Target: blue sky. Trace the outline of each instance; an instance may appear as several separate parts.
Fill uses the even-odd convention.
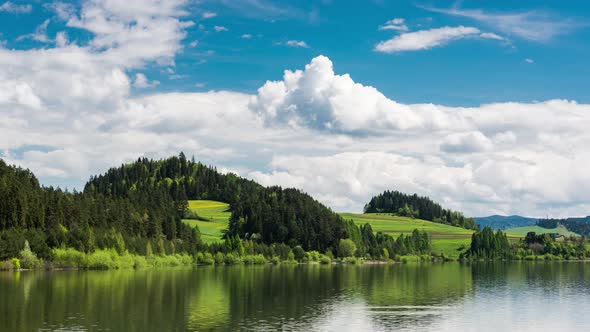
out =
[[[337,210],[358,211],[370,196],[384,189],[399,189],[426,195],[470,214],[585,215],[590,207],[590,180],[577,165],[590,159],[585,147],[590,140],[584,129],[590,124],[590,66],[586,63],[590,56],[590,3],[583,1],[369,1],[169,0],[89,1],[55,2],[0,0],[0,95],[0,158],[33,169],[46,184],[79,188],[90,175],[141,156],[160,158],[182,151],[198,159],[261,182],[302,188]],[[557,173],[566,177],[559,181],[551,177]]]

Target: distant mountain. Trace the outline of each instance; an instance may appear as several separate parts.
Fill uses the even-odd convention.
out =
[[[534,225],[538,222],[539,218],[534,218],[524,217],[516,215],[509,216],[491,215],[493,216],[481,217],[476,217],[475,222],[482,228],[488,226],[495,230],[503,230],[511,228],[530,226]]]

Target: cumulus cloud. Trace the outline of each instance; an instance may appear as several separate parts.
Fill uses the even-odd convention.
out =
[[[403,33],[388,40],[379,42],[375,47],[375,51],[386,53],[393,53],[406,51],[425,50],[435,47],[445,45],[452,41],[469,37],[480,34],[480,30],[473,27],[457,26],[459,27],[450,27],[446,27]]]
[[[278,124],[294,127],[309,127],[322,130],[328,130],[352,132],[386,128],[408,129],[423,125],[422,120],[410,111],[408,107],[397,103],[387,98],[375,88],[355,83],[349,75],[335,75],[333,65],[329,58],[320,55],[312,60],[310,64],[306,65],[305,70],[285,71],[283,81],[270,81],[260,88],[257,95],[252,101],[251,108],[260,115],[268,123]]]
[[[447,206],[465,211],[469,216],[493,213],[541,215],[583,214],[590,207],[590,177],[585,166],[590,162],[588,124],[590,120],[590,105],[564,100],[529,103],[494,103],[471,107],[457,107],[429,104],[404,104],[388,98],[377,89],[355,81],[349,75],[335,72],[333,63],[325,56],[316,57],[301,70],[286,70],[282,80],[267,82],[253,95],[229,91],[213,91],[197,93],[136,93],[131,87],[153,84],[142,72],[147,65],[162,66],[162,72],[176,75],[173,62],[189,24],[184,21],[186,3],[181,1],[123,2],[103,2],[87,1],[80,8],[63,14],[66,24],[85,30],[92,37],[82,44],[74,40],[62,43],[60,47],[19,50],[0,49],[0,151],[8,162],[31,168],[45,184],[82,183],[91,175],[141,156],[159,158],[183,152],[222,169],[231,169],[265,184],[280,184],[301,188],[337,210],[359,211],[371,196],[385,189],[395,189],[429,196]]]
[[[214,26],[214,30],[217,32],[221,32],[228,31],[229,29],[223,26]]]

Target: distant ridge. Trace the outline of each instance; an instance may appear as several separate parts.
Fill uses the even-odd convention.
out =
[[[525,217],[517,215],[506,216],[496,215],[484,217],[476,217],[475,222],[482,228],[488,226],[495,230],[504,230],[506,229],[523,227],[535,225],[539,219],[537,218],[533,218]]]

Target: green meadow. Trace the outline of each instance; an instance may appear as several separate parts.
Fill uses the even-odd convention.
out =
[[[415,229],[428,232],[431,236],[433,253],[438,254],[443,254],[448,257],[455,258],[470,245],[471,237],[473,231],[449,225],[436,223],[424,220],[379,213],[362,214],[346,213],[339,213],[345,219],[352,219],[357,226],[367,223],[371,224],[374,232],[382,231],[396,237],[402,234],[409,234]],[[231,215],[228,204],[222,202],[207,200],[189,200],[189,209],[195,212],[201,220],[186,219],[182,221],[192,226],[198,226],[201,233],[201,238],[207,243],[221,242],[223,233],[226,229]],[[524,236],[529,231],[534,231],[538,233],[547,232],[556,232],[566,235],[574,234],[563,229],[555,230],[544,229],[537,226],[532,226],[507,230],[508,236],[514,240]]]
[[[579,234],[572,232],[568,230],[562,225],[558,225],[558,227],[550,229],[541,227],[536,225],[532,226],[514,228],[505,230],[506,234],[513,235],[523,237],[529,232],[534,232],[538,234],[553,233],[557,233],[561,234],[565,236],[579,236]]]
[[[189,200],[189,209],[195,212],[201,220],[185,219],[182,221],[192,227],[197,226],[201,233],[201,239],[207,243],[221,242],[222,240],[223,231],[227,229],[228,224],[231,214],[229,211],[229,204],[221,202],[208,200]]]
[[[402,234],[409,234],[415,229],[428,232],[431,236],[433,253],[438,254],[443,254],[448,257],[455,258],[470,245],[471,237],[473,231],[453,226],[431,222],[425,220],[396,216],[391,214],[379,213],[358,214],[350,213],[339,213],[345,219],[352,219],[356,225],[361,225],[367,223],[371,224],[373,231],[377,232],[381,231],[396,237]]]

